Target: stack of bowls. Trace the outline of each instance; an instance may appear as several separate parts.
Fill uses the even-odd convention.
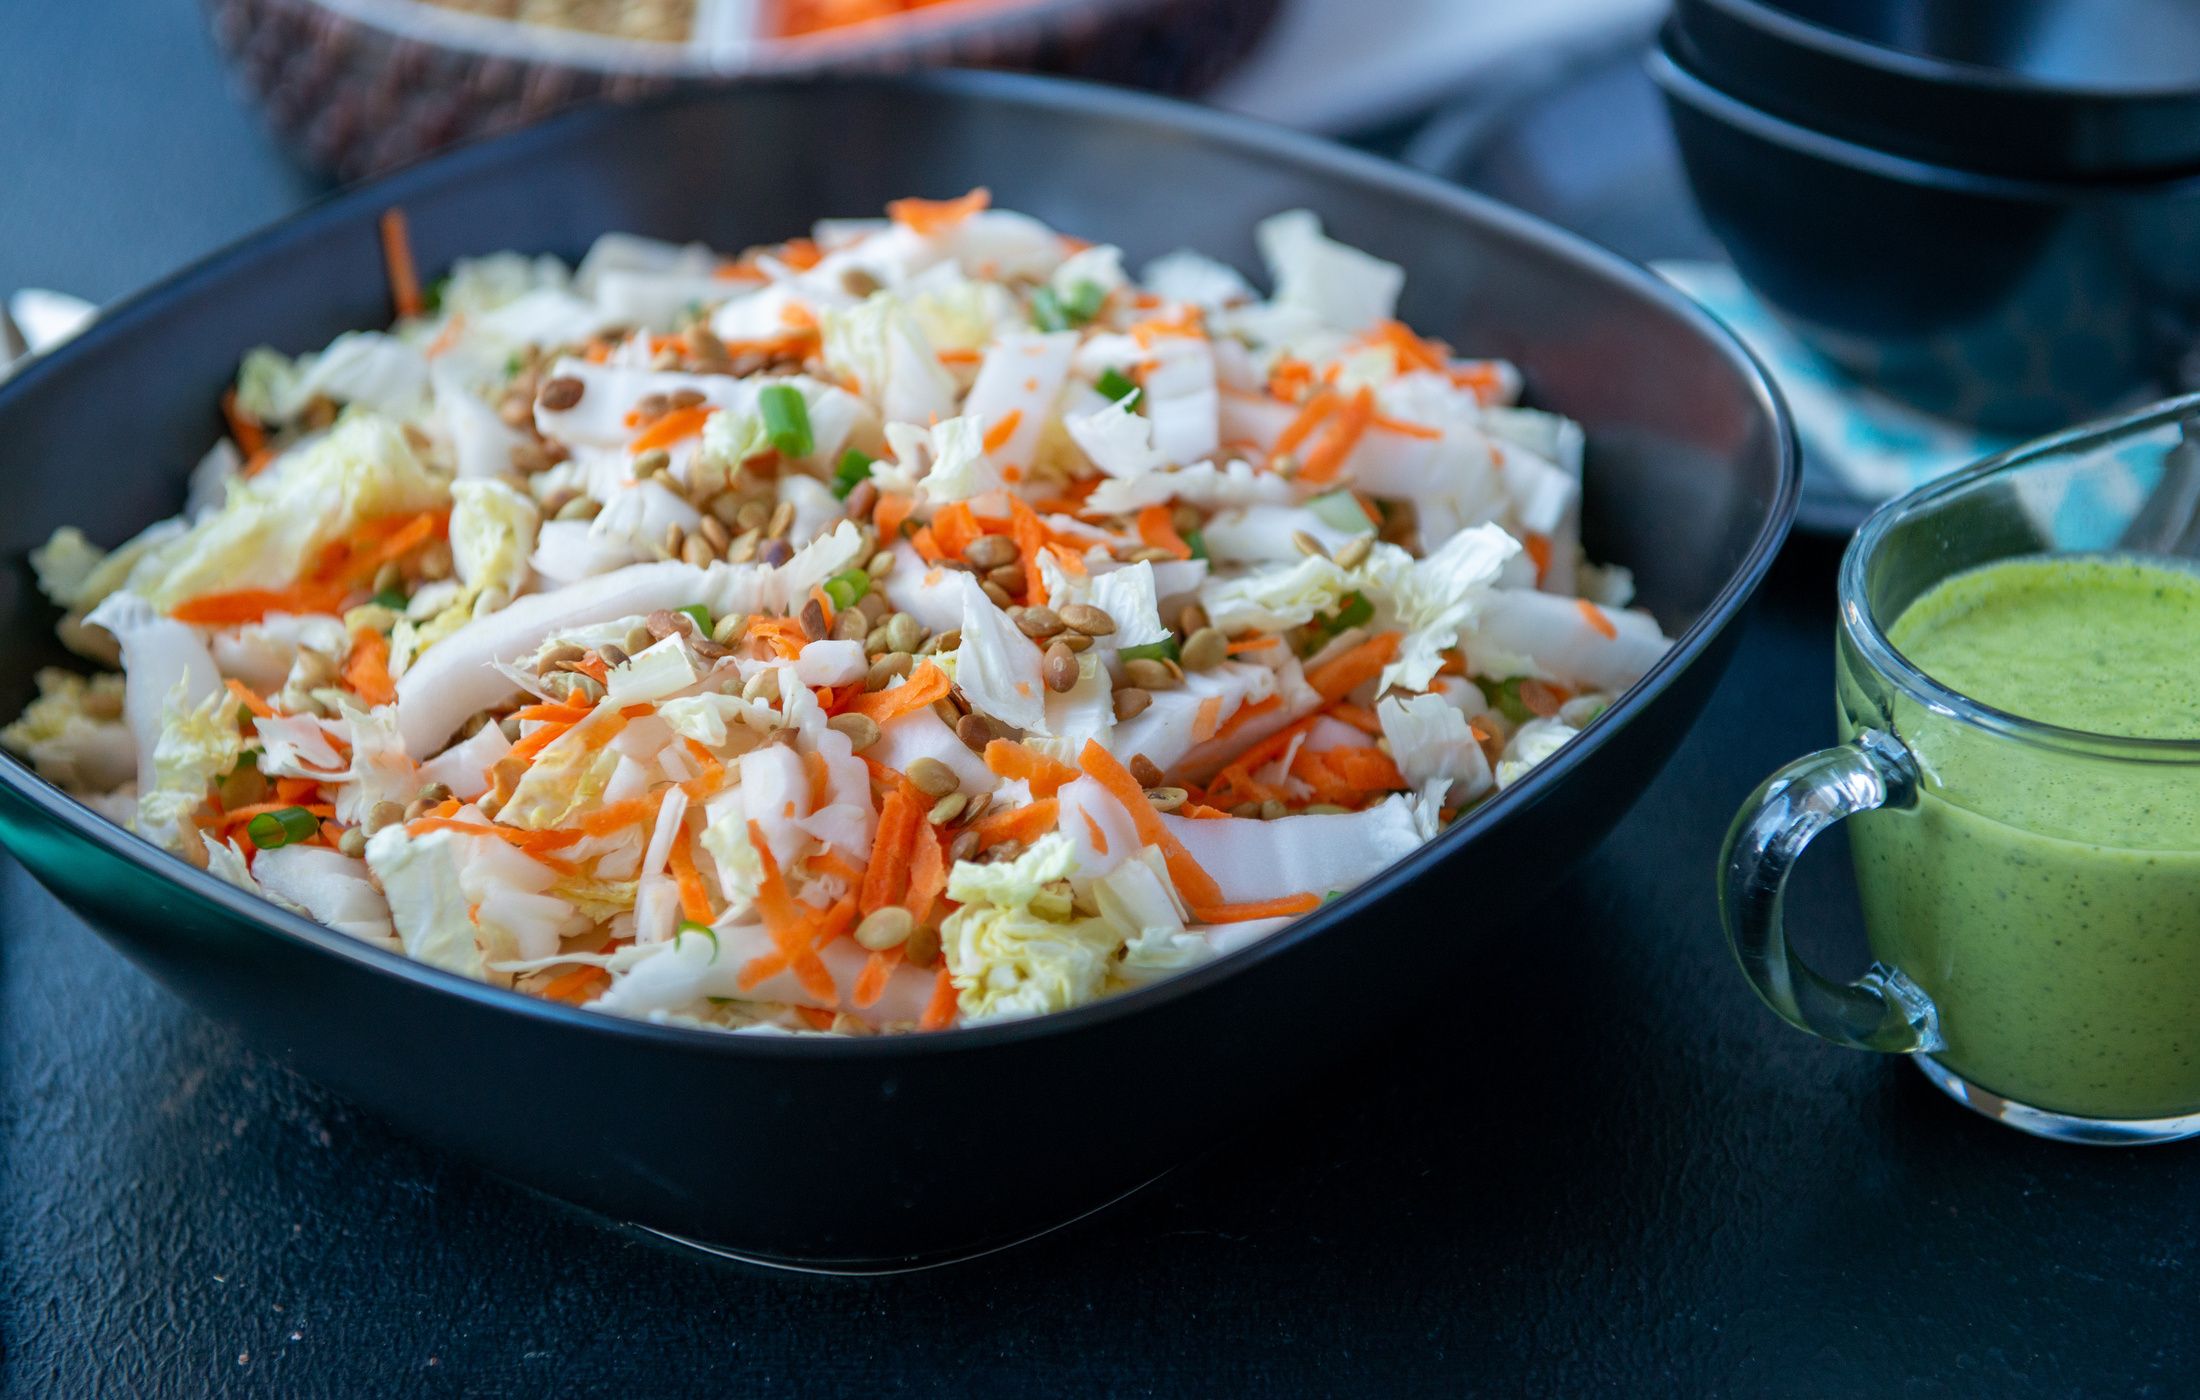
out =
[[[2167,0],[1678,0],[1649,64],[1667,104],[1689,180],[1707,220],[1745,279],[1805,340],[1857,378],[1929,411],[1994,429],[2034,433],[2176,385],[2200,324],[2200,3]]]

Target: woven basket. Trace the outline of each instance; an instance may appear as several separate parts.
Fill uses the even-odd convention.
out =
[[[375,173],[457,141],[511,129],[572,103],[598,98],[631,99],[686,84],[737,81],[746,76],[832,71],[889,72],[932,66],[1001,67],[1073,75],[1179,94],[1202,91],[1252,48],[1279,7],[1280,0],[1016,0],[922,11],[900,22],[855,27],[842,34],[759,44],[737,67],[713,66],[678,46],[581,34],[456,12],[405,0],[206,0],[219,45],[282,137],[315,169],[345,181]]]

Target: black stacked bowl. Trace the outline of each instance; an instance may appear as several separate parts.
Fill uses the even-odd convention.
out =
[[[1688,176],[1705,216],[1747,282],[1809,343],[1857,378],[1927,410],[2003,431],[2032,432],[2060,426],[2171,385],[2200,325],[2200,8],[2177,0],[1979,0],[1923,6],[1892,0],[1679,0],[1649,65],[1666,101]]]

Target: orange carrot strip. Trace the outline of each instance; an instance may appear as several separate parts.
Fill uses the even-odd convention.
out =
[[[631,441],[630,450],[637,453],[671,445],[701,432],[712,411],[706,405],[670,410],[653,422]]]
[[[574,1004],[583,1003],[591,997],[599,984],[608,985],[611,975],[601,967],[584,964],[551,980],[540,988],[539,994],[544,998]]]
[[[1584,618],[1592,629],[1608,640],[1617,640],[1619,634],[1616,626],[1600,607],[1588,599],[1577,599],[1577,606]]]
[[[832,1004],[838,1001],[837,987],[808,941],[813,926],[788,891],[776,861],[756,821],[748,822],[749,836],[762,868],[756,908],[803,990],[819,1000]]]
[[[1010,496],[1011,534],[1019,546],[1021,564],[1024,570],[1027,601],[1034,606],[1047,603],[1048,592],[1039,563],[1047,543],[1049,531],[1037,515],[1020,497]]]
[[[1398,435],[1421,440],[1440,440],[1443,436],[1442,431],[1430,426],[1380,415],[1376,415],[1369,420],[1372,427]]]
[[[1339,398],[1334,393],[1322,392],[1307,401],[1296,418],[1279,434],[1272,448],[1272,455],[1280,457],[1291,453],[1314,432],[1339,405]]]
[[[275,713],[269,703],[241,681],[234,678],[227,678],[224,683],[228,692],[256,717],[265,718],[274,717]]]
[[[297,804],[320,797],[319,789],[320,783],[317,779],[284,777],[277,779],[275,786],[275,799],[286,803]]]
[[[860,893],[860,909],[867,915],[895,901],[898,894],[905,888],[910,844],[924,815],[912,788],[903,783],[890,791],[882,805],[872,851]]]
[[[187,600],[171,609],[170,616],[179,621],[203,625],[220,626],[257,622],[273,612],[317,613],[333,611],[341,597],[324,590],[297,588],[280,590],[245,588],[202,595]]]
[[[593,711],[593,706],[586,704],[554,703],[540,703],[516,710],[512,717],[520,721],[559,721],[576,722],[587,717]]]
[[[682,913],[686,919],[708,925],[713,919],[707,890],[693,858],[691,834],[683,829],[671,843],[668,858],[668,867],[678,888]]]
[[[1371,637],[1343,654],[1307,671],[1306,682],[1328,701],[1335,701],[1367,681],[1374,679],[1394,657],[1400,641],[1400,633],[1384,632]]]
[[[1241,903],[1192,904],[1192,912],[1198,922],[1208,924],[1240,922],[1257,919],[1303,915],[1320,907],[1321,899],[1310,891],[1270,900]]]
[[[1552,563],[1553,551],[1552,541],[1548,536],[1538,532],[1528,532],[1523,538],[1523,546],[1534,567],[1536,584],[1541,587]]]
[[[944,1029],[952,1023],[956,1012],[957,996],[949,969],[943,964],[936,975],[933,993],[919,1021],[919,1029],[928,1031]]]
[[[1054,828],[1059,818],[1059,800],[1047,797],[1022,807],[1001,808],[987,814],[968,828],[978,833],[981,846],[991,846],[1007,841],[1030,843]]]
[[[902,960],[902,950],[898,947],[871,954],[859,976],[849,1002],[854,1008],[863,1009],[875,1004],[883,993],[892,972]]]
[[[909,543],[927,563],[938,564],[949,557],[937,542],[931,526],[927,525],[921,527],[909,536]]]
[[[1334,420],[1324,428],[1319,439],[1306,455],[1299,473],[1301,479],[1317,483],[1326,482],[1336,475],[1374,417],[1374,397],[1370,388],[1363,385],[1339,411]]]
[[[388,638],[374,628],[362,626],[352,632],[352,647],[342,673],[345,685],[371,706],[389,705],[396,700],[396,689],[388,668],[390,649]]]
[[[936,357],[942,364],[979,364],[982,360],[982,353],[974,349],[950,348],[936,351]]]
[[[988,453],[998,452],[1013,437],[1021,423],[1022,415],[1020,409],[1012,409],[985,431],[982,440],[982,449]]]
[[[1081,814],[1086,824],[1089,836],[1097,854],[1104,856],[1109,853],[1109,843],[1104,830],[1089,809],[1081,809]]]
[[[248,459],[260,455],[267,447],[265,432],[261,424],[238,406],[235,389],[225,391],[221,401],[221,408],[231,437],[240,452]]]
[[[935,904],[946,888],[947,872],[943,846],[936,828],[920,817],[915,829],[913,847],[909,866],[907,895],[903,903],[921,925],[930,922]]]
[[[386,269],[397,318],[404,319],[420,315],[424,306],[405,213],[399,208],[393,207],[382,212],[379,227]]]
[[[1005,779],[1026,781],[1035,797],[1050,798],[1062,787],[1079,776],[1078,770],[1048,757],[1019,742],[995,738],[987,744],[983,757],[990,771]]]
[[[575,727],[574,723],[554,721],[545,723],[516,742],[505,756],[524,763],[530,761],[553,742]]]
[[[914,504],[914,497],[897,493],[881,495],[873,511],[873,522],[881,548],[890,548],[899,537],[903,522],[907,520]]]
[[[1187,802],[1177,809],[1177,815],[1189,818],[1203,820],[1230,819],[1228,813],[1204,804],[1193,802]]]
[[[1371,735],[1380,735],[1382,730],[1379,718],[1371,711],[1363,707],[1341,702],[1328,707],[1327,715]]]
[[[1281,708],[1283,702],[1281,695],[1271,695],[1259,701],[1245,703],[1210,736],[1217,739],[1226,739],[1232,737],[1254,719],[1272,713]]]
[[[1230,641],[1226,646],[1227,655],[1236,655],[1273,648],[1282,644],[1282,638],[1272,635],[1262,635]]]
[[[1220,904],[1220,888],[1162,821],[1137,781],[1114,756],[1089,739],[1079,758],[1084,771],[1105,786],[1130,815],[1143,843],[1159,848],[1178,891],[1190,904]]]
[[[933,539],[946,557],[961,559],[967,549],[983,532],[968,504],[958,501],[942,508],[933,514],[930,527]]]
[[[661,799],[642,796],[608,804],[584,815],[575,824],[575,830],[589,836],[600,836],[646,821],[661,805]]]
[[[811,854],[809,864],[820,873],[841,879],[852,887],[860,887],[866,874],[865,868],[856,865],[838,852],[828,849]]]
[[[917,198],[898,199],[888,204],[887,213],[892,220],[922,236],[931,237],[945,233],[991,205],[990,190],[981,186],[951,200],[932,200]]]
[[[953,684],[939,667],[928,661],[920,666],[900,685],[858,696],[847,708],[848,712],[863,714],[881,724],[895,717],[946,698]]]
[[[1178,560],[1190,559],[1191,549],[1174,528],[1172,507],[1158,503],[1142,508],[1137,517],[1137,527],[1142,542],[1149,547],[1169,550]]]

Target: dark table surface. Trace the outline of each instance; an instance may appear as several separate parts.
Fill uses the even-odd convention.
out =
[[[948,1271],[870,1282],[768,1276],[676,1252],[491,1179],[305,1084],[157,989],[6,862],[0,863],[0,1372],[10,1393],[176,1395],[715,1393],[1420,1393],[2176,1394],[2195,1389],[2200,1163],[2193,1148],[2096,1151],[2037,1143],[1956,1109],[1905,1066],[1822,1047],[1776,1022],[1745,989],[1716,928],[1709,875],[1725,820],[1764,771],[1829,738],[1833,545],[1799,538],[1762,594],[1725,687],[1642,804],[1528,927],[1487,931],[1488,963],[1454,1015],[1406,1021],[1250,1135],[1220,1147],[1113,1210],[1038,1244]],[[0,288],[36,284],[113,297],[277,214],[311,194],[227,89],[187,0],[15,0],[0,77]],[[1798,940],[1831,962],[1861,963],[1844,862],[1833,852],[1807,861],[1795,895]]]

